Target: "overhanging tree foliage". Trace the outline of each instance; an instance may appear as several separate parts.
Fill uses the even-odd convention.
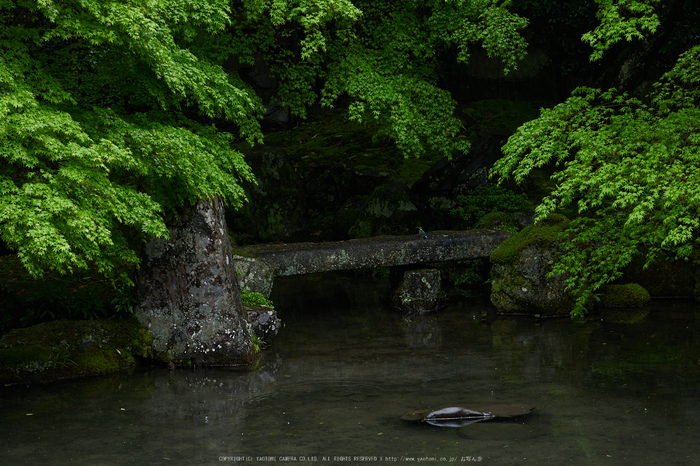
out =
[[[245,199],[237,180],[252,177],[241,155],[229,149],[229,135],[185,116],[190,108],[207,117],[223,116],[238,124],[244,137],[260,139],[256,116],[260,105],[254,95],[238,88],[235,79],[224,72],[215,57],[198,56],[176,44],[176,37],[203,37],[222,32],[228,23],[228,2],[135,2],[5,1],[0,2],[0,156],[0,230],[3,240],[16,249],[24,265],[36,276],[46,269],[68,272],[93,265],[108,276],[120,265],[137,263],[138,257],[128,243],[127,234],[167,236],[163,215],[202,197],[220,195],[235,204]]]
[[[543,110],[539,118],[523,125],[504,147],[505,156],[494,166],[494,173],[504,179],[512,176],[521,182],[532,169],[550,164],[557,165],[553,177],[556,188],[537,209],[538,218],[543,218],[557,209],[574,206],[581,216],[573,220],[565,233],[571,241],[565,243],[563,256],[554,266],[553,273],[564,273],[569,277],[567,283],[578,300],[572,315],[582,316],[600,286],[619,278],[634,256],[643,255],[649,265],[662,251],[678,259],[688,259],[697,243],[700,224],[700,66],[700,47],[694,47],[682,55],[673,69],[664,75],[645,99],[638,99],[612,89],[607,91],[588,88],[578,88],[567,101],[551,109]]]
[[[427,146],[447,154],[466,145],[456,135],[460,128],[451,96],[438,86],[436,73],[439,54],[453,49],[460,60],[467,59],[470,43],[479,42],[493,55],[503,58],[506,68],[513,68],[526,46],[517,31],[528,22],[507,11],[507,3],[494,0],[373,1],[325,0],[196,0],[185,2],[174,0],[125,1],[107,0],[0,0],[0,234],[34,276],[49,268],[65,273],[95,265],[102,274],[113,275],[120,265],[138,263],[134,239],[167,235],[164,218],[200,198],[219,195],[235,206],[245,199],[238,182],[252,176],[240,153],[230,149],[230,127],[253,143],[262,140],[258,122],[263,103],[234,70],[233,62],[250,63],[261,56],[281,81],[277,99],[303,117],[308,106],[318,102],[332,106],[340,97],[351,97],[350,117],[357,120],[382,120],[387,133],[406,154],[420,154]]]

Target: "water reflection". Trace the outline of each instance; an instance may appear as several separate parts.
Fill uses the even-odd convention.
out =
[[[383,303],[383,282],[322,276],[312,281],[289,279],[276,284],[278,310],[286,326],[252,371],[145,368],[126,374],[34,387],[11,387],[1,390],[0,454],[5,464],[145,464],[214,464],[223,459],[268,456],[316,457],[318,464],[333,463],[333,456],[377,456],[447,458],[472,458],[507,464],[532,463],[617,464],[624,462],[694,464],[698,452],[693,434],[700,418],[699,376],[700,341],[694,304],[677,301],[655,302],[635,324],[600,315],[579,326],[568,320],[481,319],[482,311],[491,312],[486,304],[463,303],[436,314],[408,320]],[[493,424],[489,421],[455,429],[405,423],[397,417],[413,410],[463,406],[494,401],[523,402],[538,408],[526,418]]]

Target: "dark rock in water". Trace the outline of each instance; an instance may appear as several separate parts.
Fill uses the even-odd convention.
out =
[[[232,251],[225,220],[223,202],[216,198],[201,200],[175,224],[169,225],[169,239],[157,238],[146,243],[137,280],[137,306],[133,313],[154,336],[154,355],[162,360],[185,364],[192,361],[204,365],[237,365],[251,363],[257,354],[252,342],[250,326],[242,304]]]
[[[245,159],[255,176],[257,183],[243,183],[250,200],[240,209],[227,211],[227,221],[233,231],[247,235],[258,241],[275,241],[284,239],[303,225],[303,218],[306,208],[306,204],[303,183],[292,167],[286,153],[281,149],[270,147],[263,147],[246,154]]]
[[[25,328],[12,330],[0,339],[0,383],[4,384],[38,382],[47,382],[78,377],[111,373],[133,366],[138,358],[152,357],[153,335],[149,332],[134,318],[124,320],[108,320],[76,321],[64,320],[48,322]]]
[[[440,269],[425,268],[424,269],[408,270],[404,272],[402,281],[394,295],[394,301],[396,306],[410,313],[418,313],[420,314],[437,310],[442,298],[442,283]]]
[[[276,311],[266,306],[261,305],[250,308],[247,308],[248,318],[254,333],[260,340],[269,343],[278,332],[282,326],[282,322],[278,317]]]
[[[460,427],[472,424],[477,422],[486,421],[498,418],[502,418],[506,419],[520,417],[531,413],[534,407],[526,404],[518,403],[497,402],[493,403],[472,405],[472,409],[457,407],[451,407],[438,410],[420,410],[407,413],[400,417],[401,420],[409,422],[425,422],[432,425],[447,427]]]
[[[647,290],[640,285],[635,283],[620,285],[607,285],[604,289],[599,301],[598,305],[605,307],[638,307],[648,303],[651,299],[650,294]]]

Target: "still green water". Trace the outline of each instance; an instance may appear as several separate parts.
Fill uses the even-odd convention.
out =
[[[111,376],[32,387],[6,387],[0,391],[0,464],[270,464],[281,462],[327,464],[383,464],[398,463],[450,464],[697,464],[700,451],[695,431],[700,425],[700,327],[695,304],[682,301],[657,301],[640,316],[597,316],[582,325],[565,319],[540,322],[525,318],[481,318],[483,311],[493,312],[486,303],[465,302],[445,308],[435,315],[409,320],[383,302],[384,284],[367,279],[327,275],[314,280],[290,277],[276,282],[274,297],[285,326],[253,371],[145,368]],[[490,403],[496,401],[526,403],[537,407],[531,415],[510,421],[490,421],[458,429],[407,423],[397,418],[411,410]]]

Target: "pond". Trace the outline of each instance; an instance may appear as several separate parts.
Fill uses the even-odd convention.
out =
[[[539,321],[529,318],[499,318],[485,301],[464,301],[422,318],[407,319],[383,302],[384,282],[365,277],[326,274],[318,277],[290,277],[276,281],[274,297],[285,326],[253,370],[181,368],[142,367],[129,373],[30,387],[6,387],[0,391],[0,456],[3,464],[205,464],[228,463],[267,464],[283,462],[329,464],[387,464],[391,462],[514,464],[697,464],[696,428],[700,427],[700,331],[694,303],[676,300],[655,301],[643,313],[630,316],[614,312],[577,324],[568,319]],[[517,402],[536,406],[531,415],[513,419],[488,421],[457,429],[402,421],[398,418],[409,411],[484,404],[496,402]]]

